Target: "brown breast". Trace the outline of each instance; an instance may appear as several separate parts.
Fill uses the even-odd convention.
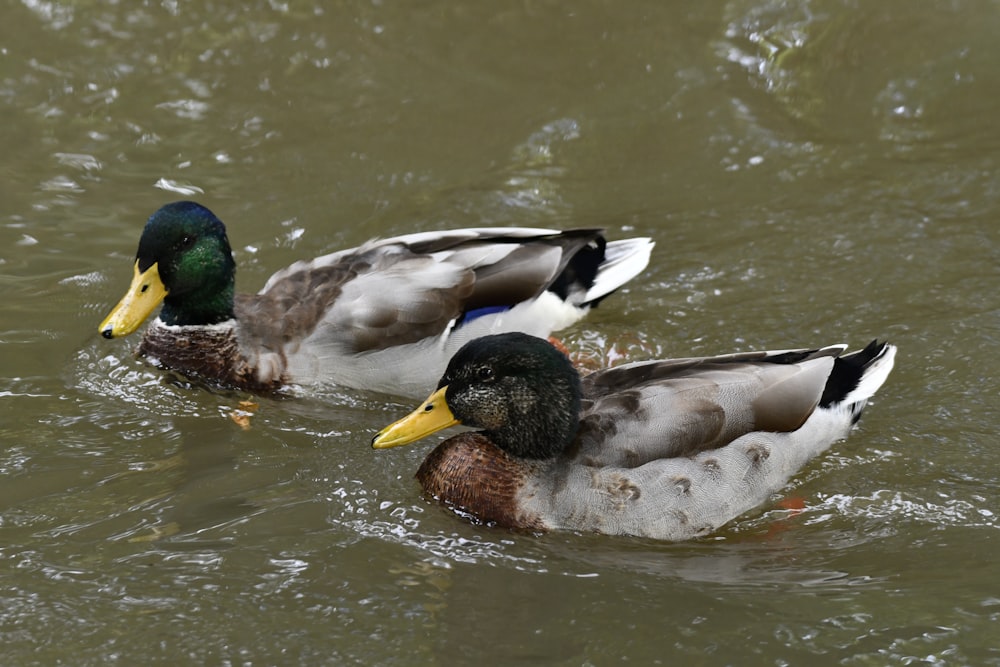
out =
[[[495,446],[483,434],[470,432],[457,435],[442,443],[428,455],[416,473],[416,477],[426,493],[457,510],[472,515],[481,522],[502,527],[536,530],[545,529],[541,518],[524,510],[519,504],[519,496],[534,468],[531,463],[513,458]]]
[[[177,371],[189,377],[240,389],[262,393],[276,392],[282,385],[282,378],[269,378],[264,381],[259,380],[255,369],[250,366],[240,350],[236,336],[232,329],[199,327],[167,327],[154,324],[146,331],[136,353],[154,360],[162,367]]]

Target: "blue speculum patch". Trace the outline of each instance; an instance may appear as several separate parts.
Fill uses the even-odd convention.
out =
[[[510,310],[510,306],[489,306],[475,309],[466,312],[458,323],[459,327],[464,325],[482,316],[503,312]]]

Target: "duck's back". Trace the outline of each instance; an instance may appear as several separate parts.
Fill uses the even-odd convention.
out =
[[[531,476],[518,494],[523,514],[536,517],[547,527],[680,540],[705,535],[762,503],[783,487],[795,472],[850,431],[868,397],[882,384],[892,367],[895,347],[875,344],[834,364],[842,347],[631,365],[586,378],[584,387],[590,399],[576,450],[547,463],[547,471]],[[829,392],[831,381],[839,388]]]
[[[416,397],[432,389],[452,354],[469,339],[503,331],[521,331],[543,337],[578,320],[591,305],[640,272],[648,262],[651,245],[647,238],[606,243],[599,229],[559,231],[528,228],[490,228],[416,234],[379,241],[293,265],[273,276],[257,296],[236,305],[238,319],[254,323],[243,330],[244,346],[252,354],[284,364],[286,381],[296,383],[328,382]]]

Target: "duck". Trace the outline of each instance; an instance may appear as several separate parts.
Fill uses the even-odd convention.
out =
[[[517,330],[543,337],[574,323],[647,267],[654,242],[646,237],[607,241],[602,229],[476,228],[423,232],[369,241],[360,246],[295,263],[271,276],[257,294],[235,293],[235,262],[224,223],[208,208],[192,200],[165,204],[150,216],[140,236],[130,289],[98,327],[100,335],[109,340],[130,335],[162,304],[160,312],[144,333],[135,353],[157,366],[215,385],[265,394],[324,383],[418,399],[428,393],[454,353],[468,340],[495,333]]]
[[[876,340],[859,350],[845,354],[846,345],[633,362],[597,371],[582,377],[563,353],[541,338],[515,332],[487,336],[468,342],[453,356],[434,393],[412,413],[377,432],[371,443],[376,450],[406,445],[454,425],[471,427],[443,441],[426,456],[415,475],[426,496],[475,522],[510,529],[537,532],[564,530],[677,541],[704,537],[769,500],[808,462],[849,433],[893,367],[896,347]]]

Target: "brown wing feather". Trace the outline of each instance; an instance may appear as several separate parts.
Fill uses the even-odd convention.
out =
[[[581,428],[571,456],[586,465],[635,467],[656,459],[691,455],[725,445],[741,435],[754,431],[784,432],[797,429],[816,408],[833,364],[835,349],[800,351],[779,356],[754,353],[702,359],[685,359],[620,367],[592,374],[583,379],[584,399]]]
[[[234,300],[234,311],[247,345],[258,344],[266,350],[277,350],[289,342],[303,339],[310,335],[342,292],[345,284],[370,266],[364,262],[345,262],[329,266],[304,266],[302,270],[289,274],[282,280],[276,283],[266,292],[254,295],[238,294]]]

